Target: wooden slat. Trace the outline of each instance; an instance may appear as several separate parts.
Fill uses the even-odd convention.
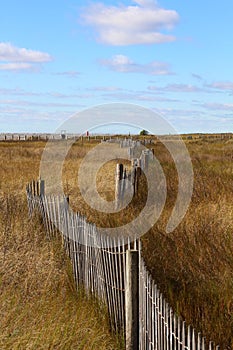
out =
[[[108,309],[111,328],[118,332],[125,329],[125,298],[126,264],[126,253],[127,249],[139,250],[139,338],[140,350],[204,350],[208,348],[209,350],[220,349],[211,342],[206,345],[205,339],[199,332],[197,336],[191,326],[186,327],[185,321],[173,313],[162,294],[158,290],[146,267],[141,254],[141,242],[135,239],[132,243],[128,237],[121,237],[114,239],[100,235],[94,224],[88,223],[85,217],[69,212],[69,208],[64,196],[41,195],[39,183],[34,181],[27,185],[26,190],[29,214],[32,218],[33,211],[38,211],[42,217],[47,236],[51,240],[59,231],[62,236],[64,247],[71,259],[77,288],[83,284],[87,294],[93,294],[106,304]],[[123,190],[127,192],[127,187],[125,182]],[[133,151],[129,152],[133,156]]]

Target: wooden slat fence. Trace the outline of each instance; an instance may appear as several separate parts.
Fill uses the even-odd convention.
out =
[[[30,183],[27,187],[27,197],[30,216],[33,216],[33,212],[37,211],[41,216],[49,239],[61,234],[64,246],[72,262],[73,272],[77,288],[83,286],[88,294],[94,294],[107,306],[112,329],[117,332],[124,332],[125,328],[125,317],[124,313],[125,297],[125,280],[126,250],[131,248],[138,249],[138,241],[131,242],[123,236],[117,238],[103,237],[99,234],[95,225],[87,222],[86,218],[69,210],[68,202],[66,196],[40,195],[41,181]]]
[[[207,343],[203,336],[190,326],[187,326],[185,321],[181,320],[179,316],[175,314],[162,295],[148,272],[142,257],[141,256],[141,250],[139,250],[140,257],[139,262],[139,309],[140,318],[139,329],[139,350],[146,350],[152,349],[161,350],[216,350],[221,349],[212,342]]]
[[[128,146],[128,156],[131,161],[131,165],[130,170],[122,164],[117,164],[116,170],[115,183],[115,194],[116,206],[118,207],[120,203],[124,203],[124,200],[127,200],[130,191],[133,189],[133,196],[137,193],[138,189],[139,179],[142,171],[147,172],[149,167],[150,162],[153,158],[154,154],[153,150],[147,149],[140,149],[140,143],[136,142]]]
[[[126,252],[132,250],[138,252],[138,277],[137,281],[138,287],[138,298],[134,299],[139,310],[138,321],[139,334],[135,334],[139,342],[136,348],[126,343],[126,350],[217,350],[221,349],[212,342],[207,344],[204,337],[178,317],[169,306],[150,275],[145,265],[141,251],[141,243],[138,239],[131,242],[124,237],[113,238],[100,235],[96,226],[92,223],[88,223],[85,217],[71,211],[68,204],[68,198],[64,196],[44,195],[44,182],[40,180],[28,184],[26,189],[29,213],[32,218],[35,211],[39,213],[43,221],[49,239],[61,234],[64,247],[72,262],[73,272],[77,288],[84,287],[87,294],[94,294],[103,304],[107,306],[111,328],[115,332],[125,334],[127,321],[125,315],[127,279],[126,262]]]
[[[103,141],[110,141],[115,142],[119,143],[119,140],[115,138],[111,138],[110,136],[98,135],[94,135],[90,136],[77,134],[65,133],[48,134],[38,133],[5,133],[7,134],[0,133],[0,141],[33,141],[31,140],[38,141],[40,140],[45,141],[51,140],[57,141],[67,139],[72,139],[76,140],[79,139],[83,141],[87,141],[96,140],[100,142]]]

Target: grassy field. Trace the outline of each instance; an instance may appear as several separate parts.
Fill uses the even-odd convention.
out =
[[[174,169],[165,150],[161,144],[157,144],[156,153],[164,167],[168,184],[168,196],[166,205],[163,215],[157,224],[144,238],[143,242],[144,256],[148,267],[161,290],[168,300],[173,309],[205,336],[221,345],[221,349],[233,349],[233,343],[233,213],[233,145],[232,141],[217,140],[212,142],[203,140],[186,143],[192,158],[194,173],[194,189],[191,204],[184,219],[174,232],[170,234],[165,234],[165,227],[175,199],[174,195],[177,189],[177,182]]]
[[[106,317],[99,314],[95,301],[88,301],[81,295],[75,295],[69,263],[63,253],[60,242],[46,242],[43,229],[38,222],[30,222],[27,217],[25,194],[26,183],[38,177],[40,158],[45,144],[41,142],[2,142],[0,159],[1,169],[0,191],[1,205],[0,298],[1,309],[0,338],[0,349],[116,349],[121,347],[109,333]],[[233,188],[233,140],[203,137],[199,139],[193,138],[185,141],[193,162],[194,174],[194,190],[191,204],[183,221],[172,234],[166,234],[165,230],[166,224],[176,199],[178,186],[176,170],[170,156],[162,144],[156,141],[153,147],[166,176],[168,190],[166,205],[159,221],[143,238],[143,256],[154,279],[174,310],[208,339],[220,344],[222,349],[233,349],[233,343]],[[64,190],[70,197],[70,202],[74,209],[86,215],[89,220],[103,226],[115,226],[128,222],[139,213],[144,204],[146,196],[145,178],[141,177],[140,192],[126,210],[114,215],[107,214],[103,215],[89,208],[82,199],[77,184],[77,171],[82,159],[89,149],[95,145],[95,141],[88,143],[77,143],[70,151],[64,166],[63,178]],[[114,174],[115,162],[109,162],[98,172],[98,190],[103,197],[111,201],[114,197]]]
[[[105,310],[99,308],[95,300],[88,300],[81,291],[76,293],[70,264],[62,248],[61,242],[57,240],[49,242],[45,239],[45,233],[39,219],[29,220],[25,192],[25,185],[33,179],[38,178],[40,159],[45,143],[41,142],[0,142],[0,149],[0,297],[0,350],[57,349],[66,350],[75,349],[123,349],[119,341],[110,332]]]
[[[233,144],[232,140],[217,138],[216,134],[214,138],[206,137],[189,139],[185,141],[192,160],[194,173],[194,189],[191,203],[184,219],[174,232],[167,235],[165,229],[177,196],[178,184],[176,169],[170,155],[162,144],[158,141],[150,147],[154,148],[156,156],[163,168],[167,182],[167,198],[165,207],[159,221],[143,238],[143,255],[147,265],[154,279],[172,307],[187,323],[192,325],[208,339],[214,341],[224,349],[233,349],[233,202]],[[74,210],[79,210],[91,221],[101,226],[118,226],[128,222],[138,215],[145,203],[146,197],[146,181],[142,176],[139,194],[126,209],[116,214],[101,214],[88,207],[82,198],[76,183],[75,177],[70,177],[71,173],[75,174],[80,161],[74,162],[75,154],[81,152],[77,144],[70,153],[70,158],[64,166],[64,181]],[[114,174],[115,162],[110,162],[100,169],[97,177],[99,194],[108,200],[114,200]]]

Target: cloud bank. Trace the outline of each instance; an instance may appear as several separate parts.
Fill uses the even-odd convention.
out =
[[[14,71],[25,70],[33,70],[38,69],[40,64],[52,61],[52,57],[47,53],[39,51],[36,51],[24,48],[19,48],[10,43],[0,42],[0,70]]]
[[[155,1],[149,0],[135,0],[133,6],[116,6],[106,5],[102,3],[94,3],[87,7],[82,14],[82,18],[85,24],[94,27],[96,33],[100,42],[111,45],[124,45],[147,44],[155,44],[175,41],[176,40],[175,36],[160,32],[163,30],[172,30],[179,20],[179,16],[177,12],[173,10],[167,10],[159,7]]]
[[[116,55],[109,59],[103,59],[98,62],[103,66],[107,67],[112,70],[116,72],[125,73],[139,73],[151,75],[168,75],[173,74],[171,71],[168,63],[156,61],[153,61],[147,64],[143,64],[137,63],[132,60],[126,56],[124,55]]]

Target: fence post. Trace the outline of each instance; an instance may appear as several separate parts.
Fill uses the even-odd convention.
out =
[[[116,182],[115,195],[116,207],[117,209],[122,198],[121,197],[122,193],[121,192],[121,181],[123,178],[123,164],[117,164],[116,169]]]
[[[139,350],[139,252],[135,250],[127,250],[126,255],[126,289],[125,293],[126,319],[126,350]]]
[[[142,156],[142,160],[143,170],[146,171],[148,170],[149,160],[149,154],[148,150],[143,150],[142,153],[141,158]]]
[[[136,167],[135,176],[135,190],[134,188],[135,195],[138,193],[139,189],[139,179],[141,175],[141,167],[139,166]]]
[[[46,195],[45,194],[45,181],[40,179],[40,191],[39,195],[42,196]]]

